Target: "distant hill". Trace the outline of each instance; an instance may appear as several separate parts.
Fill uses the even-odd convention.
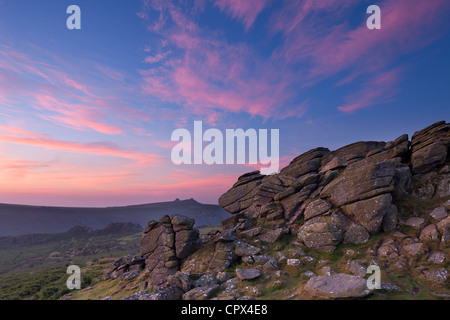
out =
[[[132,252],[138,253],[140,249],[139,245],[143,230],[140,224],[126,222],[108,224],[104,229],[94,230],[88,227],[76,226],[65,232],[43,234],[45,233],[0,237],[0,300],[7,293],[8,289],[2,290],[3,277],[14,274],[35,272],[39,270],[72,264],[79,265],[91,260],[122,255]]]
[[[55,233],[48,233],[28,234],[13,236],[0,236],[0,250],[10,245],[16,245],[25,246],[37,245],[50,242],[56,242],[69,239],[73,240],[78,237],[87,239],[95,237],[106,236],[114,236],[119,237],[128,234],[136,234],[142,232],[143,228],[140,224],[128,222],[121,223],[114,223],[108,224],[105,228],[97,230],[92,230],[91,228],[82,226],[76,226],[65,232]]]
[[[51,233],[65,232],[76,226],[87,227],[93,229],[102,229],[112,223],[130,222],[138,224],[145,228],[149,220],[157,220],[165,215],[173,215],[178,214],[190,217],[196,219],[196,226],[218,225],[223,220],[231,216],[218,205],[202,204],[193,199],[185,200],[174,200],[176,201],[118,207],[96,208],[54,207],[0,204],[0,236],[10,236],[28,234]]]

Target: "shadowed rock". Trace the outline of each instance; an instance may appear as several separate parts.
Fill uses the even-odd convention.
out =
[[[187,257],[196,250],[200,245],[199,232],[193,228],[195,221],[190,218],[177,215],[172,217],[166,216],[162,217],[158,222],[150,221],[141,242],[142,250],[142,254],[145,260],[146,269],[152,273],[152,281],[154,285],[159,286],[166,282],[168,276],[177,272],[181,260]]]

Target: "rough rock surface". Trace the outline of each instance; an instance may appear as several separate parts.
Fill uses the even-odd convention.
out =
[[[395,201],[411,194],[419,199],[430,199],[436,196],[443,197],[450,196],[448,160],[450,144],[449,123],[439,122],[414,134],[411,143],[405,134],[390,142],[358,142],[333,151],[323,148],[316,148],[297,157],[277,175],[263,176],[257,171],[246,174],[240,177],[234,186],[219,199],[219,204],[232,214],[239,215],[240,220],[264,219],[269,222],[258,229],[241,227],[236,230],[237,234],[257,236],[279,229],[287,233],[297,230],[298,236],[307,246],[322,251],[332,251],[341,243],[363,243],[381,231],[388,232],[394,230],[398,224],[398,210]],[[434,215],[440,220],[446,213],[441,210]],[[417,220],[413,227],[421,229],[424,225]],[[304,225],[299,229],[295,227],[297,223],[303,221]],[[445,227],[442,232],[447,237],[448,232]],[[261,235],[260,240],[268,241]]]
[[[103,280],[108,279],[125,278],[134,272],[144,269],[145,265],[145,260],[142,256],[138,255],[128,255],[117,260],[113,262],[112,266],[103,273]]]
[[[411,166],[414,174],[423,174],[439,167],[446,163],[448,154],[448,149],[450,145],[450,124],[441,121],[430,126],[416,133],[412,136],[411,147]]]
[[[236,269],[236,273],[237,277],[241,280],[252,280],[260,277],[261,276],[261,272],[257,269]]]
[[[153,282],[156,286],[161,285],[166,281],[166,277],[171,274],[175,274],[179,267],[180,260],[187,257],[199,247],[201,243],[198,230],[192,229],[195,221],[189,218],[176,215],[171,217],[167,216],[162,217],[158,222],[154,221],[149,222],[141,241],[142,251],[142,256],[144,257],[146,269],[153,273]]]
[[[403,274],[434,286],[430,292],[436,292],[436,288],[449,295],[447,264],[450,257],[450,149],[449,123],[439,122],[414,134],[410,143],[406,134],[388,142],[358,142],[333,151],[323,148],[316,148],[298,156],[278,174],[265,176],[256,171],[241,175],[233,187],[220,197],[219,204],[232,215],[222,222],[220,230],[212,230],[200,237],[193,220],[182,216],[163,217],[158,222],[150,221],[142,239],[142,255],[129,255],[118,260],[104,273],[104,279],[119,279],[124,282],[146,280],[139,284],[140,292],[128,299],[153,300],[181,299],[190,300],[217,299],[259,299],[262,293],[282,290],[288,299],[304,298],[325,299],[361,298],[371,294],[382,294],[404,290],[396,284],[382,283],[382,293],[375,293],[367,289],[365,277],[369,265],[375,265],[391,274]],[[300,281],[297,288],[289,288],[292,281]],[[152,290],[153,294],[143,293],[141,286]],[[417,294],[408,287],[408,294]]]
[[[361,277],[345,274],[338,274],[330,276],[319,276],[313,277],[308,281],[303,290],[308,294],[314,297],[327,299],[350,298],[360,298],[368,295],[370,291],[367,287],[366,280]]]

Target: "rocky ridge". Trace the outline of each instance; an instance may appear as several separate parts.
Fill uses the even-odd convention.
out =
[[[198,231],[193,228],[194,220],[176,215],[149,222],[141,242],[143,255],[126,257],[115,262],[112,268],[105,272],[104,279],[135,279],[142,291],[128,298],[145,300],[176,299],[194,300],[209,299],[251,299],[269,296],[274,292],[283,292],[283,298],[361,298],[375,293],[366,287],[366,267],[377,264],[386,274],[404,275],[431,285],[429,292],[445,297],[450,294],[449,274],[450,208],[450,124],[441,121],[415,133],[409,142],[408,135],[403,135],[390,142],[358,142],[333,151],[323,148],[316,148],[297,157],[277,174],[265,176],[256,171],[242,175],[227,193],[220,197],[219,204],[232,215],[222,222],[222,230],[214,230],[200,237]],[[382,293],[406,290],[389,283],[383,283]]]

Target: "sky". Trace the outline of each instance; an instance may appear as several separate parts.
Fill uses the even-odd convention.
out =
[[[332,150],[357,141],[390,141],[405,133],[409,135],[437,121],[449,120],[450,76],[450,0],[345,0],[194,0],[188,1],[154,0],[103,1],[99,0],[0,0],[0,203],[60,206],[116,206],[192,198],[205,203],[217,203],[218,197],[229,189],[241,174],[255,170],[255,165],[176,165],[171,162],[172,132],[180,127],[193,131],[194,121],[203,121],[204,129],[278,129],[280,133],[280,161],[282,167],[299,154],[320,146]],[[68,6],[74,4],[81,8],[81,30],[69,30],[66,25]],[[377,4],[381,9],[381,29],[368,30],[366,8]]]

